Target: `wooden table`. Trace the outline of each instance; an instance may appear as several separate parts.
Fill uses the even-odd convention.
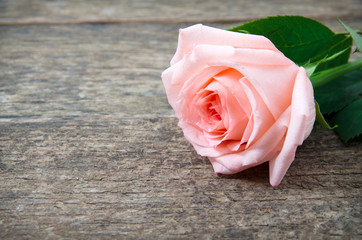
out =
[[[214,174],[211,165],[206,158],[198,156],[177,126],[177,120],[167,102],[160,75],[167,66],[176,49],[178,29],[196,23],[201,23],[225,29],[256,18],[279,14],[301,14],[321,21],[336,31],[344,31],[336,20],[337,16],[354,28],[362,28],[362,3],[357,0],[304,1],[296,0],[286,1],[278,0],[168,1],[158,0],[92,1],[0,0],[0,239],[256,239],[361,239],[361,189],[362,157],[361,144],[344,145],[333,132],[318,128],[298,150],[295,160],[279,188],[272,188],[268,181],[268,165],[264,164],[229,177],[219,177]]]

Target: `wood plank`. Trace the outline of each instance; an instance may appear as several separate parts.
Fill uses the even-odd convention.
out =
[[[169,23],[217,22],[244,21],[272,15],[303,15],[309,17],[320,19],[334,19],[338,17],[343,19],[362,18],[362,4],[357,0],[348,0],[340,1],[336,0],[322,1],[307,0],[303,1],[295,0],[284,1],[280,0],[245,0],[241,1],[237,0],[216,1],[212,0],[205,1],[203,0],[197,1],[179,0],[175,1],[153,0],[144,1],[142,0],[125,0],[121,1],[113,0],[95,1],[77,0],[73,1],[19,0],[4,0],[0,2],[0,24],[69,24],[92,23]]]
[[[161,26],[148,25],[122,26],[85,25],[85,26],[54,26],[8,27],[0,27],[0,45],[2,56],[0,60],[0,71],[4,74],[0,75],[1,99],[0,105],[2,110],[0,114],[3,121],[15,121],[23,119],[30,120],[36,118],[47,119],[51,118],[104,117],[147,116],[160,114],[169,115],[172,111],[167,102],[160,77],[161,73],[168,65],[176,45],[177,29],[173,27],[163,27],[160,33]]]
[[[331,131],[320,129],[312,135],[298,151],[294,162],[279,188],[271,188],[268,182],[268,164],[262,165],[228,177],[219,177],[214,174],[211,165],[206,158],[198,156],[184,138],[174,117],[154,118],[126,118],[115,120],[71,120],[24,123],[0,123],[0,220],[0,239],[48,238],[87,239],[93,238],[108,239],[171,239],[272,238],[288,237],[296,239],[317,238],[338,239],[342,237],[359,239],[360,235],[362,167],[361,162],[362,156],[361,145],[344,146]]]
[[[11,122],[34,121],[56,119],[83,119],[106,118],[172,116],[173,112],[167,102],[161,80],[161,72],[169,66],[169,62],[176,49],[178,33],[178,28],[187,26],[186,24],[166,25],[150,24],[146,25],[132,24],[126,25],[82,25],[60,26],[0,26],[0,50],[1,54],[0,63],[0,122]],[[325,21],[328,26],[337,31],[343,30],[338,21]],[[241,23],[230,23],[211,25],[225,29]],[[353,27],[357,27],[361,25],[362,20],[354,20],[345,22]]]
[[[195,7],[188,1],[95,1],[91,3],[84,1],[6,1],[0,1],[0,25],[12,25],[0,27],[0,198],[0,239],[7,239],[115,239],[202,239],[263,238],[336,239],[345,238],[358,239],[361,235],[361,188],[362,158],[361,143],[345,147],[332,132],[319,128],[299,149],[295,160],[279,188],[271,188],[268,182],[268,165],[264,164],[232,176],[219,177],[215,175],[208,160],[197,155],[189,143],[184,139],[166,99],[160,77],[161,72],[166,68],[175,50],[178,28],[201,21],[225,29],[251,18],[279,13],[312,15],[322,20],[334,30],[343,31],[342,27],[334,20],[336,16],[349,18],[346,23],[358,29],[361,25],[361,4],[357,1],[320,1],[313,6],[294,0],[281,5],[281,1],[245,1],[243,5],[234,6],[235,1],[224,1],[222,5],[212,1],[202,1]],[[93,22],[125,24],[106,25],[38,26],[34,24],[76,24]],[[32,24],[34,26],[16,26],[17,24]]]

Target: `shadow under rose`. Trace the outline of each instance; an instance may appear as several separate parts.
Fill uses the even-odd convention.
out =
[[[217,174],[217,176],[222,178],[229,179],[236,179],[245,180],[256,183],[261,183],[265,184],[265,183],[269,184],[269,166],[268,162],[266,162],[262,164],[254,167],[252,167],[241,172],[234,174],[227,175],[223,174]]]

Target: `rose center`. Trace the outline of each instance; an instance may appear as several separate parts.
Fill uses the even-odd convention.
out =
[[[208,108],[207,112],[208,110],[209,119],[214,122],[215,121],[220,121],[222,119],[218,111],[216,110],[217,106],[215,106],[211,103],[209,103],[207,107]]]
[[[208,131],[217,131],[217,132],[225,130],[222,119],[222,106],[220,98],[217,92],[209,90],[203,89],[198,92],[198,99],[196,104],[200,118],[199,126]]]

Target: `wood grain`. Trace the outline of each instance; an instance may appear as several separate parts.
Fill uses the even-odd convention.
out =
[[[183,0],[124,0],[120,1],[114,0],[95,1],[77,0],[70,1],[18,0],[4,0],[0,2],[0,24],[4,25],[25,24],[66,24],[99,23],[174,23],[211,22],[215,23],[235,21],[245,21],[271,15],[302,15],[322,20],[325,19],[334,19],[338,17],[342,19],[353,19],[362,17],[362,3],[358,0],[331,1],[297,0],[290,0],[286,1],[280,0],[225,0],[221,1],[215,0],[199,0],[195,1]]]
[[[0,60],[0,69],[2,73],[0,84],[2,88],[0,104],[3,110],[0,114],[3,121],[40,118],[48,118],[109,117],[169,115],[172,113],[166,99],[160,77],[162,70],[166,68],[175,49],[177,34],[177,28],[164,28],[160,33],[161,27],[152,25],[129,25],[125,26],[113,25],[108,26],[98,25],[84,25],[80,26],[65,26],[1,27],[0,32],[2,58]]]
[[[337,238],[344,236],[358,239],[360,235],[361,203],[360,199],[362,150],[360,145],[344,147],[333,133],[322,129],[312,135],[298,151],[296,159],[279,188],[270,188],[268,181],[268,168],[267,164],[227,177],[216,177],[207,159],[198,156],[176,126],[176,118],[158,118],[76,121],[52,121],[33,123],[9,123],[1,125],[1,184],[0,214],[1,224],[0,238],[5,239],[58,237],[73,239],[103,238],[144,239],[184,239],[237,238],[242,237],[246,239],[284,236],[294,238]]]
[[[179,28],[188,26],[184,24],[125,24],[123,25],[87,25],[43,26],[0,26],[0,50],[1,54],[0,63],[0,109],[0,121],[4,122],[15,121],[32,121],[56,119],[80,119],[103,118],[173,116],[173,111],[168,104],[160,76],[163,70],[167,68],[176,48]],[[336,19],[324,22],[335,31],[344,31]],[[225,29],[241,23],[213,24],[213,26]],[[355,28],[361,25],[362,20],[345,21],[346,23]]]
[[[311,1],[235,1],[165,1],[159,0],[135,1],[50,1],[2,0],[0,7],[0,239],[264,239],[360,239],[362,234],[361,225],[362,145],[358,144],[343,145],[333,132],[318,128],[298,150],[295,160],[279,188],[271,188],[268,181],[268,163],[231,176],[216,176],[208,160],[198,155],[184,138],[166,98],[160,77],[162,71],[169,66],[169,62],[176,49],[178,29],[199,22],[226,29],[250,19],[277,14],[301,14],[315,17],[336,31],[344,31],[335,18],[342,17],[349,26],[361,28],[361,1],[318,1],[310,5]]]

